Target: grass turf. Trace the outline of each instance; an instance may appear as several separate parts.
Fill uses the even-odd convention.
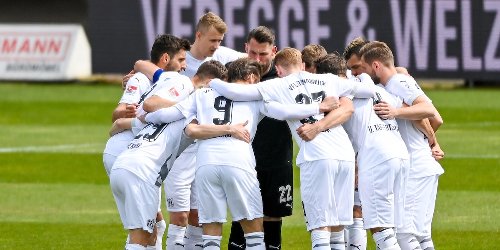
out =
[[[4,94],[0,102],[2,113],[0,117],[0,139],[0,249],[122,249],[126,234],[121,225],[102,164],[102,151],[106,142],[111,113],[122,93],[118,86],[70,84],[18,84],[0,84],[0,92]],[[426,90],[446,122],[437,134],[447,157],[441,162],[446,172],[441,178],[433,228],[433,237],[437,249],[494,249],[500,242],[500,124],[500,107],[497,100],[500,90],[492,89]],[[294,215],[285,219],[283,231],[283,249],[310,249],[310,240],[305,228],[301,209],[297,167],[295,173],[295,194]],[[224,242],[227,242],[228,225],[224,226]],[[373,243],[369,237],[369,249],[374,249]]]

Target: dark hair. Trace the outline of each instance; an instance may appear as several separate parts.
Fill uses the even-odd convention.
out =
[[[245,80],[252,74],[256,75],[256,79],[260,79],[262,74],[262,66],[256,61],[252,60],[248,58],[241,58],[234,61],[229,65],[228,70],[228,80],[229,82],[233,82],[241,80]]]
[[[335,52],[322,57],[315,61],[316,69],[316,73],[320,74],[325,73],[330,73],[345,77],[346,76],[347,66],[346,61],[336,52]]]
[[[225,80],[227,77],[227,73],[228,73],[227,69],[221,62],[214,60],[208,60],[210,61],[206,61],[200,65],[195,75],[203,79],[213,78],[217,78]]]
[[[150,52],[151,62],[157,64],[164,53],[168,54],[171,59],[182,49],[188,51],[189,51],[191,47],[189,40],[179,38],[175,36],[167,34],[157,36],[152,47]]]
[[[360,49],[366,44],[370,42],[361,37],[357,37],[348,44],[343,53],[343,56],[345,60],[349,60],[350,59],[352,55],[357,55],[359,58],[360,56]]]
[[[249,42],[252,38],[256,40],[259,43],[269,43],[270,45],[274,45],[275,41],[275,36],[274,32],[270,29],[264,26],[258,26],[250,31],[247,37],[247,42]]]

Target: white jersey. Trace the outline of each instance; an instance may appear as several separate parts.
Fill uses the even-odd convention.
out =
[[[186,62],[187,66],[186,70],[181,73],[182,74],[189,77],[193,77],[197,71],[199,67],[203,62],[211,60],[215,60],[220,62],[224,65],[229,62],[233,61],[244,56],[244,53],[239,52],[229,48],[223,46],[219,46],[219,47],[214,53],[212,57],[208,57],[202,60],[196,59],[188,50],[186,53]]]
[[[257,84],[257,86],[264,100],[269,101],[276,101],[285,104],[308,104],[314,102],[321,102],[327,96],[344,96],[351,95],[356,88],[355,82],[339,78],[338,76],[331,74],[313,74],[303,71],[297,73],[291,74],[283,78],[278,78],[265,81]],[[297,133],[292,133],[300,149],[297,158],[297,166],[307,161],[312,161],[324,159],[333,159],[349,161],[354,161],[354,152],[348,136],[342,126],[338,126],[331,129],[328,129],[320,133],[316,138],[311,141],[305,141],[300,138]],[[294,131],[305,123],[314,122],[323,118],[325,114],[321,114],[300,120],[287,120],[290,130]]]
[[[194,91],[194,87],[190,78],[183,75],[177,72],[173,71],[166,71],[161,73],[158,79],[151,87],[148,91],[141,99],[146,99],[153,95],[157,95],[163,98],[171,101],[178,102],[186,98],[191,93]],[[139,105],[137,112],[138,116],[139,116],[145,113],[143,106],[141,101],[141,105]]]
[[[357,160],[360,166],[364,168],[375,166],[390,159],[396,158],[405,159],[409,159],[408,152],[399,132],[398,125],[395,119],[387,120],[383,120],[378,117],[374,111],[373,107],[375,98],[365,99],[354,98],[353,103],[355,110],[351,117],[343,126],[348,133],[355,151],[357,152]],[[381,99],[394,107],[401,107],[402,103],[400,99],[390,94],[381,87],[376,86],[375,91],[380,95]]]
[[[170,123],[158,124],[148,123],[128,145],[127,149],[120,154],[113,165],[112,169],[125,169],[133,173],[146,182],[152,185],[160,187],[175,159],[179,146],[183,129],[185,126],[185,119]]]
[[[399,126],[400,133],[405,143],[410,154],[411,163],[410,174],[411,179],[444,173],[443,169],[437,161],[432,157],[432,153],[428,143],[427,137],[417,128],[413,124],[410,120],[400,119],[396,119]],[[402,74],[395,74],[388,82],[384,88],[390,93],[401,98],[403,102],[411,106],[414,100],[420,96],[424,96],[430,103],[430,100],[424,93],[413,78]]]
[[[120,103],[130,104],[137,103],[137,104],[141,102],[141,96],[149,90],[152,85],[149,79],[143,74],[139,72],[135,74],[128,80],[123,94],[119,102]],[[110,155],[117,156],[123,151],[134,136],[130,130],[129,130],[116,134],[109,138],[107,142],[104,150],[104,154],[108,154]]]
[[[176,105],[186,118],[194,115],[200,124],[213,124],[218,125],[243,123],[248,120],[247,128],[253,138],[257,129],[258,122],[263,118],[260,111],[264,112],[264,106],[262,101],[246,102],[235,102],[224,97],[211,88],[204,88],[198,90],[186,100]],[[198,140],[197,167],[205,165],[225,165],[239,168],[255,174],[255,159],[251,143],[247,143],[232,137],[228,135],[208,139]]]

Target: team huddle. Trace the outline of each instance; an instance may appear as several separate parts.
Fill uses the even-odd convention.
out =
[[[445,156],[434,134],[443,122],[434,105],[404,68],[395,67],[392,51],[385,43],[356,38],[346,48],[343,54],[327,52],[320,44],[309,44],[300,51],[294,48],[276,49],[274,32],[261,25],[248,33],[244,53],[220,45],[227,30],[226,24],[215,14],[208,12],[198,20],[194,43],[168,34],[157,36],[151,49],[150,60],[137,60],[132,72],[124,78],[124,93],[112,115],[113,123],[103,156],[103,160],[123,226],[129,232],[124,249],[163,249],[163,234],[167,230],[166,249],[221,249],[222,226],[230,210],[232,221],[228,249],[281,249],[282,218],[292,214],[293,202],[293,138],[299,148],[295,164],[300,168],[301,200],[307,229],[311,234],[311,249],[366,249],[367,239],[366,230],[370,230],[378,249],[435,249],[430,233],[439,177],[444,171],[437,161]],[[162,184],[165,190],[165,200],[169,216],[168,230],[160,208]]]

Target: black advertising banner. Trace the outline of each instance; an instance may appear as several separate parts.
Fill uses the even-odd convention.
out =
[[[355,37],[362,36],[370,40],[378,40],[386,42],[392,49],[398,66],[406,66],[414,77],[431,78],[460,78],[476,80],[500,80],[500,0],[310,0],[185,0],[181,1],[165,0],[119,0],[108,1],[88,0],[88,17],[86,26],[93,52],[93,68],[96,73],[116,72],[123,73],[128,71],[136,59],[148,57],[150,48],[156,34],[169,33],[193,40],[196,22],[205,11],[213,11],[222,17],[229,28],[222,44],[243,52],[246,35],[252,28],[262,24],[273,29],[276,34],[278,47],[295,47],[301,50],[306,44],[319,43],[329,50],[342,52],[346,44]]]

